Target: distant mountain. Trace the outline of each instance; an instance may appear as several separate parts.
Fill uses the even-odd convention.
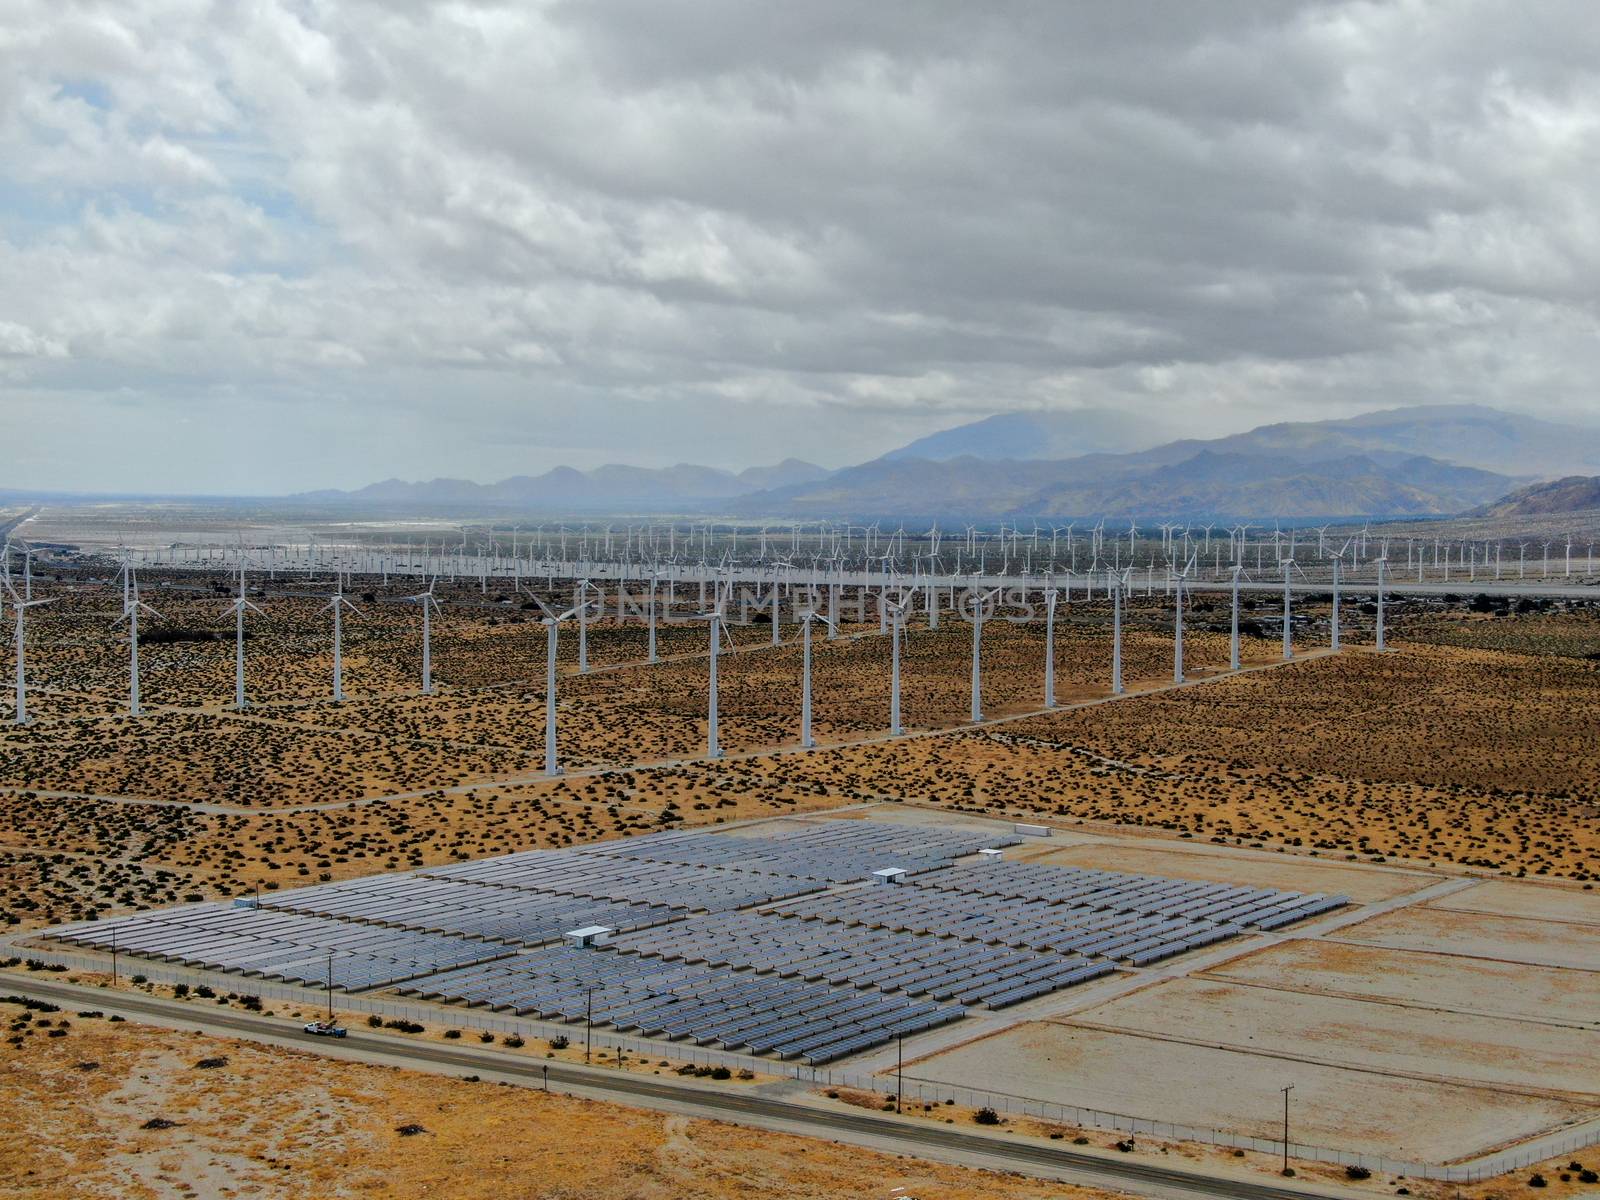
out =
[[[352,491],[329,490],[298,494],[290,500],[391,506],[416,505],[463,507],[526,507],[557,511],[601,511],[698,509],[770,488],[808,485],[828,476],[828,470],[793,458],[773,466],[751,468],[739,473],[688,464],[656,469],[609,464],[586,472],[561,466],[537,476],[516,476],[487,485],[448,477],[415,483],[393,478]]]
[[[1000,414],[920,438],[882,457],[890,461],[913,459],[944,461],[969,456],[986,460],[1062,460],[1095,453],[1115,453],[1133,451],[1149,444],[1149,422],[1133,415],[1113,410],[1087,409],[1056,412],[1021,412]]]
[[[615,465],[584,472],[565,467],[487,485],[449,478],[413,483],[393,479],[351,492],[313,492],[295,499],[351,504],[513,508],[551,512],[719,512],[758,518],[939,517],[957,519],[1128,517],[1290,518],[1448,515],[1494,503],[1519,486],[1558,474],[1600,475],[1600,430],[1536,420],[1479,406],[1426,406],[1380,411],[1348,419],[1273,424],[1212,440],[1185,439],[1131,452],[1087,447],[1125,446],[1138,433],[1134,418],[1098,410],[1006,414],[937,433],[870,462],[834,472],[797,460],[735,472],[685,464],[659,470]]]
[[[750,490],[760,490],[811,483],[824,478],[831,473],[826,469],[811,463],[791,457],[772,467],[752,467],[739,472],[737,479]]]
[[[1451,514],[1495,499],[1528,478],[1455,458],[1482,459],[1496,453],[1512,464],[1552,460],[1558,442],[1567,458],[1600,455],[1600,432],[1550,424],[1475,407],[1440,406],[1387,411],[1345,420],[1276,424],[1208,441],[1185,439],[1134,453],[1085,455],[1049,461],[1033,457],[993,460],[977,455],[935,460],[891,456],[838,472],[812,484],[794,485],[736,499],[734,510],[753,514],[819,517],[826,515],[1020,517],[1341,517]],[[1418,453],[1418,445],[1438,447],[1435,453]]]
[[[820,483],[738,498],[731,507],[749,515],[814,518],[845,513],[861,517],[973,518],[1192,517],[1246,518],[1429,515],[1456,513],[1500,494],[1516,482],[1509,477],[1420,457],[1382,461],[1362,454],[1306,463],[1283,457],[1220,453],[1207,448],[1173,464],[1150,463],[1135,455],[1096,456],[1064,461],[985,461],[970,457],[942,463],[882,460],[837,472]]]
[[[1600,509],[1600,476],[1569,476],[1553,481],[1531,485],[1514,491],[1494,502],[1478,509],[1469,515],[1493,518],[1561,514]]]
[[[1429,458],[1512,476],[1548,478],[1563,474],[1600,472],[1600,429],[1549,422],[1476,405],[1440,405],[1377,411],[1348,419],[1274,424],[1207,442],[1179,441],[1162,448],[1171,461],[1187,456],[1188,452],[1203,445],[1218,451],[1326,457],[1342,454],[1366,454]]]

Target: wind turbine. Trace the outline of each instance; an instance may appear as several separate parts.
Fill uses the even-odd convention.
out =
[[[801,718],[801,744],[803,748],[812,748],[814,744],[812,733],[812,685],[811,625],[814,620],[820,620],[831,629],[833,625],[832,620],[818,612],[812,606],[801,615],[803,647],[803,680]]]
[[[124,573],[128,588],[128,597],[125,601],[122,615],[114,624],[127,620],[129,624],[130,658],[129,717],[137,717],[141,715],[139,675],[138,623],[141,608],[159,618],[161,614],[140,600],[132,563],[124,563]]]
[[[900,684],[901,644],[905,636],[905,618],[910,599],[909,594],[903,592],[895,602],[886,602],[891,618],[891,636],[892,640],[891,669],[890,728],[891,736],[900,736],[903,732],[901,721],[901,688]]]
[[[1296,567],[1295,560],[1291,557],[1284,557],[1282,561],[1283,573],[1283,622],[1282,655],[1285,662],[1293,658],[1291,612],[1291,570]]]
[[[253,610],[259,615],[266,616],[261,610],[246,598],[245,559],[241,551],[239,570],[239,589],[237,598],[226,606],[234,612],[236,631],[235,664],[235,709],[242,712],[246,706],[245,680],[244,627],[245,610]]]
[[[1108,572],[1108,584],[1112,599],[1113,615],[1112,679],[1111,689],[1114,696],[1125,693],[1122,669],[1122,634],[1123,594],[1131,576],[1132,566],[1122,573]]]
[[[983,720],[981,705],[981,645],[982,631],[986,618],[984,611],[990,601],[1002,591],[1002,587],[996,587],[986,594],[978,596],[973,605],[973,642],[971,664],[971,694],[970,717],[972,723],[976,724]]]
[[[579,627],[579,674],[588,674],[587,635],[587,620],[588,606],[587,591],[592,588],[599,593],[602,609],[604,604],[604,591],[587,578],[583,578],[577,585],[573,608],[578,615]]]
[[[1331,560],[1332,578],[1332,597],[1330,643],[1331,650],[1337,652],[1341,647],[1341,606],[1340,583],[1340,563],[1343,555],[1350,545],[1348,541]]]
[[[546,628],[547,642],[545,705],[545,776],[552,777],[561,774],[557,751],[557,675],[556,671],[559,623],[580,613],[581,604],[558,614],[535,595],[534,600],[543,614],[542,621]]]
[[[1384,579],[1387,562],[1387,555],[1382,555],[1376,561],[1378,570],[1376,612],[1376,650],[1382,652],[1386,650],[1385,639],[1384,614]]]
[[[430,585],[426,591],[405,598],[405,602],[418,604],[421,608],[423,620],[422,659],[422,674],[421,695],[433,695],[431,668],[431,613],[440,610],[440,606],[434,594],[434,581],[430,581]]]
[[[7,581],[6,589],[11,595],[15,628],[15,672],[16,700],[15,725],[26,725],[28,721],[26,699],[25,666],[25,613],[31,608],[55,602],[55,598],[36,600],[28,599],[18,594]]]
[[[1045,593],[1046,611],[1046,634],[1044,654],[1044,704],[1047,709],[1054,709],[1057,705],[1055,689],[1054,640],[1054,627],[1055,611],[1058,599],[1057,589],[1052,585],[1047,588]]]
[[[732,637],[726,627],[725,609],[727,596],[719,593],[712,608],[706,612],[697,614],[696,619],[708,620],[710,633],[708,718],[707,737],[707,756],[714,759],[723,756],[718,737],[718,664],[720,635],[728,639],[730,651],[735,649]]]
[[[657,617],[656,606],[657,602],[658,570],[652,570],[648,598],[648,648],[647,661],[653,664],[659,662],[657,638]]]
[[[334,621],[333,690],[333,699],[337,704],[345,699],[342,683],[342,612],[346,607],[355,615],[359,616],[359,610],[342,595],[342,581],[337,584],[338,589],[331,598],[325,610],[332,610]]]
[[[1230,670],[1240,671],[1240,580],[1243,569],[1242,561],[1237,561],[1231,565],[1232,577],[1231,588],[1230,653]]]
[[[1182,573],[1171,573],[1175,603],[1174,610],[1174,650],[1173,683],[1178,684],[1185,683],[1184,668],[1183,620],[1183,595],[1189,572],[1194,564],[1192,558]]]

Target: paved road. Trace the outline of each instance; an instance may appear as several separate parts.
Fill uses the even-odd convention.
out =
[[[352,1031],[342,1042],[314,1038],[278,1020],[234,1010],[222,1011],[185,1002],[8,974],[0,978],[0,992],[24,995],[78,1009],[113,1012],[154,1025],[235,1036],[317,1051],[328,1056],[447,1074],[468,1073],[532,1088],[548,1084],[564,1093],[776,1131],[794,1133],[911,1156],[1131,1192],[1164,1200],[1191,1200],[1196,1197],[1238,1197],[1247,1200],[1306,1200],[1313,1197],[1346,1200],[1357,1193],[1330,1186],[1279,1185],[1236,1175],[1175,1168],[1134,1156],[1114,1155],[949,1127],[885,1114],[817,1107],[737,1089],[569,1064],[544,1063],[511,1054]]]

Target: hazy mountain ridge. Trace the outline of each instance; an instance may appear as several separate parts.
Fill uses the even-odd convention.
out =
[[[584,472],[567,467],[484,485],[451,478],[412,483],[392,479],[352,492],[309,493],[294,499],[359,504],[519,507],[561,511],[653,511],[716,512],[785,519],[833,519],[845,517],[938,517],[994,520],[1015,517],[1342,517],[1447,515],[1491,504],[1559,464],[1600,462],[1600,430],[1561,425],[1476,406],[1418,406],[1329,421],[1278,423],[1209,440],[1183,439],[1136,451],[1041,458],[1035,448],[1126,435],[1125,418],[1089,411],[1002,414],[921,439],[875,460],[833,471],[794,459],[737,473],[688,464],[656,469],[611,465]],[[1027,453],[995,457],[995,450],[1022,445]]]
[[[1345,455],[1319,460],[1203,449],[1176,463],[1166,463],[1162,448],[1144,455],[1102,455],[1064,461],[986,461],[970,457],[937,463],[921,460],[877,461],[836,473],[820,483],[741,498],[735,505],[743,512],[810,518],[838,512],[889,517],[979,517],[984,518],[1125,516],[1296,517],[1447,514],[1478,505],[1503,494],[1518,481],[1502,475],[1417,456],[1393,456],[1386,462],[1368,455]]]
[[[1485,505],[1469,514],[1476,517],[1508,517],[1562,514],[1600,509],[1600,476],[1569,476],[1558,480],[1535,484],[1515,490],[1491,504]]]
[[[1422,516],[1450,514],[1488,503],[1530,479],[1579,463],[1600,463],[1600,430],[1568,426],[1468,404],[1389,409],[1331,421],[1277,423],[1209,440],[1182,439],[1132,453],[1098,453],[1048,461],[1033,454],[998,459],[985,456],[1020,428],[987,420],[949,430],[815,484],[794,486],[736,500],[738,512],[818,517],[834,513],[887,516],[1048,517],[1129,516],[1293,517]],[[1084,413],[1072,413],[1058,429],[1084,428]],[[947,458],[907,457],[919,445]],[[973,454],[953,456],[965,444]]]
[[[1133,452],[1149,463],[1176,464],[1207,448],[1220,453],[1283,454],[1321,459],[1360,454],[1397,459],[1422,457],[1511,476],[1543,477],[1600,473],[1600,429],[1569,426],[1477,405],[1427,405],[1374,411],[1350,418],[1270,424],[1214,439],[1181,439],[1137,450],[1146,423],[1110,410],[1080,410],[1064,413],[1012,413],[977,421],[922,438],[883,456],[890,460],[918,458],[942,462],[967,455],[986,460],[1074,460],[1089,455]],[[1084,443],[1074,454],[1055,452],[1074,438]],[[1133,445],[1113,445],[1122,436],[1130,437]]]
[[[1117,410],[1086,409],[1063,412],[1027,412],[1003,413],[929,435],[882,456],[885,460],[921,459],[939,462],[969,456],[987,460],[1062,460],[1100,453],[1127,453],[1144,447],[1148,441],[1149,423]]]
[[[611,463],[585,472],[564,465],[535,476],[514,476],[491,484],[448,478],[411,482],[392,478],[353,491],[327,490],[294,495],[292,500],[394,505],[413,503],[441,505],[544,506],[566,509],[600,509],[619,506],[649,508],[677,505],[693,507],[777,487],[804,485],[828,476],[828,470],[792,457],[772,466],[748,468],[739,473],[687,463],[667,468],[643,468]]]

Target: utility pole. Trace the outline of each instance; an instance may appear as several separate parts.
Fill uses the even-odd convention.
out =
[[[327,966],[326,985],[328,1001],[328,1012],[327,1023],[331,1026],[334,1022],[333,997],[333,952],[330,950],[327,956]]]
[[[904,1033],[897,1035],[897,1075],[896,1114],[902,1113],[903,1085],[903,1047]]]
[[[118,979],[118,949],[116,937],[116,930],[114,926],[112,932],[111,949],[112,971],[112,982],[114,988],[117,985]]]
[[[1295,1085],[1291,1084],[1281,1089],[1284,1097],[1283,1140],[1282,1174],[1287,1177],[1293,1173],[1289,1165],[1289,1105],[1290,1093]]]
[[[594,1039],[595,1015],[595,989],[587,986],[584,990],[584,1062],[589,1062],[589,1047]]]

